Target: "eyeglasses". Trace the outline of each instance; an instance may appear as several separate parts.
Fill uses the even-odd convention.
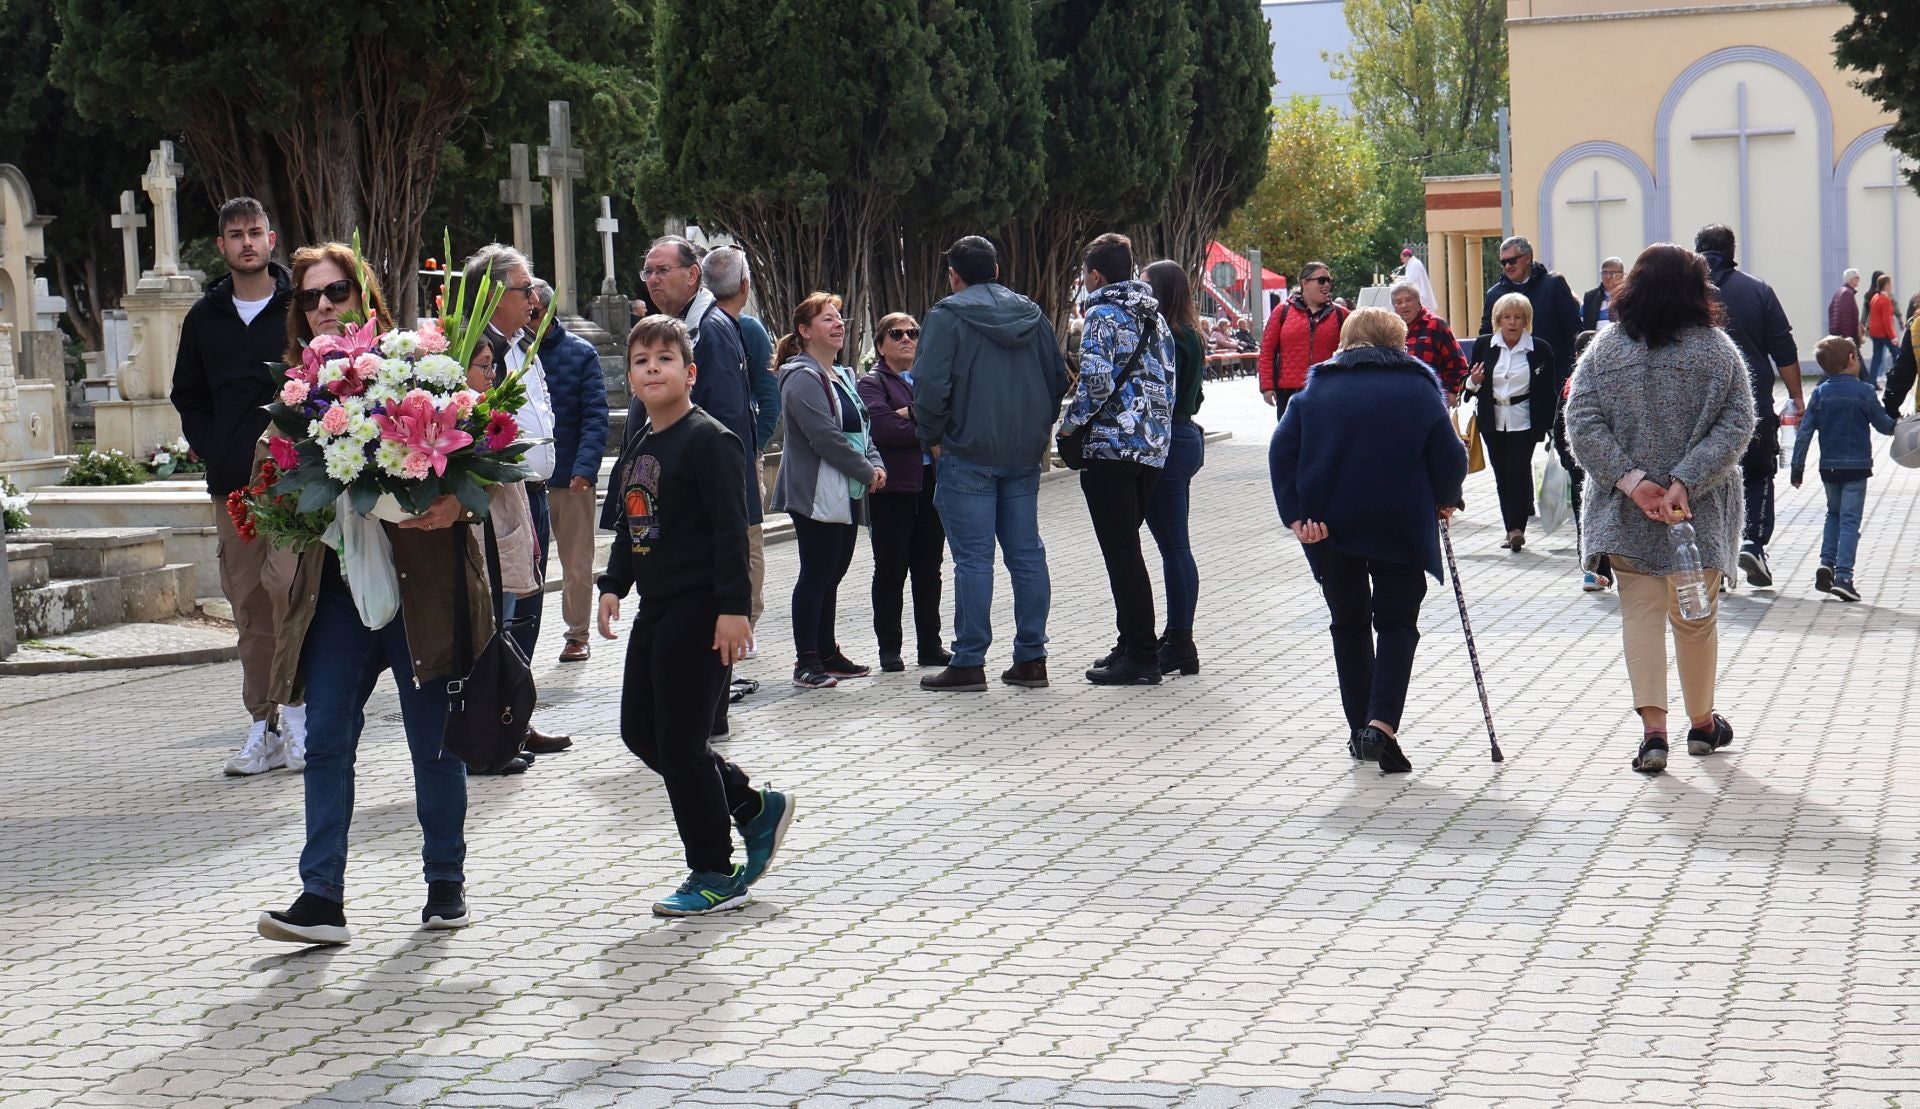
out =
[[[1499,258],[1499,264],[1503,269],[1517,264],[1528,256],[1524,254],[1517,254],[1513,256],[1503,257]]]
[[[894,341],[912,340],[917,342],[921,333],[919,328],[892,328],[887,331],[887,336]]]
[[[650,280],[656,277],[662,277],[676,270],[690,268],[690,264],[679,264],[679,265],[645,268],[640,272],[643,279]]]
[[[517,285],[506,285],[502,288],[507,292],[513,292],[525,295],[531,295],[534,291],[536,286],[531,283]]]
[[[1601,271],[1601,276],[1605,277],[1609,276],[1618,277],[1624,276],[1624,270],[1606,269]]]
[[[354,289],[352,282],[342,279],[330,283],[320,288],[303,290],[297,294],[296,301],[302,311],[312,312],[318,308],[323,294],[329,301],[336,305],[344,303],[353,295]]]
[[[1323,274],[1302,279],[1306,283],[1315,283],[1329,286],[1334,282],[1330,275]]]

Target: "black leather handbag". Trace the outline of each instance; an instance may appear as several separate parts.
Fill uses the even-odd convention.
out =
[[[453,569],[454,585],[453,659],[470,661],[467,675],[448,682],[449,708],[443,731],[443,748],[460,759],[472,773],[487,774],[498,772],[523,750],[537,693],[528,658],[509,634],[502,618],[503,600],[499,554],[493,524],[489,518],[484,525],[486,560],[490,576],[495,632],[477,656],[473,653],[466,562],[468,524],[459,524]]]
[[[1071,431],[1056,436],[1056,450],[1062,462],[1068,469],[1077,471],[1086,466],[1085,448],[1092,427],[1121,394],[1122,388],[1134,370],[1148,343],[1153,341],[1156,329],[1150,319],[1142,322],[1140,340],[1115,379],[1111,393],[1085,422]]]

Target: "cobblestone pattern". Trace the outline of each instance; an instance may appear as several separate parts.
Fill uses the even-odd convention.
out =
[[[414,931],[422,892],[406,752],[390,687],[377,692],[359,767],[346,948],[301,953],[256,938],[253,915],[292,900],[303,809],[295,775],[224,780],[218,766],[244,730],[237,665],[0,680],[0,1102],[9,1106],[524,1105],[1529,1105],[1920,1106],[1920,830],[1914,685],[1920,480],[1903,470],[1873,479],[1859,578],[1869,602],[1848,607],[1809,590],[1823,506],[1818,491],[1783,492],[1776,590],[1727,599],[1720,704],[1740,733],[1731,751],[1646,781],[1626,769],[1634,743],[1614,597],[1580,594],[1567,535],[1504,553],[1486,474],[1455,532],[1508,761],[1493,768],[1449,590],[1431,589],[1405,739],[1416,773],[1387,779],[1347,763],[1321,604],[1296,546],[1278,530],[1265,477],[1266,411],[1245,381],[1210,387],[1206,423],[1235,429],[1200,474],[1193,519],[1202,568],[1201,674],[1147,690],[1096,689],[1076,678],[1112,638],[1104,574],[1072,480],[1042,486],[1043,526],[1054,566],[1053,689],[923,695],[908,672],[804,694],[784,684],[792,546],[771,548],[758,694],[736,709],[730,753],[757,777],[797,791],[800,812],[782,860],[745,911],[718,919],[663,924],[647,914],[684,865],[660,788],[616,738],[619,644],[563,667],[551,632],[538,659],[546,727],[571,731],[578,745],[518,778],[475,780],[469,826],[473,928],[445,935]],[[864,543],[842,597],[842,643],[871,660]],[[1003,582],[996,626],[1012,631]]]

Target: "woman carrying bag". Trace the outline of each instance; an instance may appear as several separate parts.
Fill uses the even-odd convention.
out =
[[[1496,300],[1491,315],[1496,332],[1476,338],[1465,392],[1477,398],[1476,422],[1495,479],[1506,536],[1504,547],[1517,553],[1523,547],[1527,520],[1534,514],[1532,454],[1554,423],[1560,390],[1551,346],[1532,335],[1533,309],[1525,294],[1509,293]]]
[[[797,657],[792,682],[802,689],[830,688],[841,678],[867,676],[871,668],[847,660],[833,633],[839,585],[850,565],[860,525],[867,519],[866,494],[883,489],[887,475],[871,437],[867,414],[850,371],[835,362],[846,340],[840,297],[816,291],[793,308],[791,332],[781,338],[774,354],[779,368],[784,447],[770,511],[786,511],[793,520],[801,567],[792,593],[792,622]]]

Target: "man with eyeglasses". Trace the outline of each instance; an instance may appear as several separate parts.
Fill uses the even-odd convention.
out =
[[[1599,331],[1612,326],[1611,301],[1623,281],[1625,269],[1622,259],[1610,256],[1601,263],[1600,285],[1590,290],[1584,295],[1581,312],[1582,330]]]
[[[170,397],[193,452],[205,461],[207,490],[217,505],[252,479],[256,444],[268,423],[265,407],[273,398],[276,386],[269,365],[281,360],[287,340],[287,314],[294,297],[291,272],[270,257],[278,242],[262,205],[250,196],[227,200],[219,210],[217,248],[229,269],[188,312],[181,331]],[[304,767],[304,707],[288,706],[281,711],[279,731],[271,731],[274,709],[269,690],[281,606],[275,603],[275,579],[283,583],[292,574],[294,557],[263,540],[243,541],[226,511],[215,511],[220,582],[236,623],[243,677],[243,702],[253,721],[247,741],[224,768],[230,776],[257,774],[281,765]]]
[[[1301,272],[1298,289],[1268,317],[1260,348],[1259,377],[1262,400],[1276,408],[1276,421],[1283,416],[1292,397],[1305,388],[1309,369],[1333,355],[1338,348],[1339,334],[1349,312],[1334,302],[1331,270],[1324,262],[1308,262]]]
[[[1580,302],[1576,300],[1566,279],[1535,261],[1531,242],[1521,235],[1503,240],[1497,252],[1502,275],[1486,292],[1479,335],[1493,334],[1492,307],[1502,296],[1517,292],[1527,297],[1534,310],[1532,334],[1544,340],[1554,353],[1554,366],[1558,381],[1565,381],[1572,369],[1572,352],[1582,323]]]

